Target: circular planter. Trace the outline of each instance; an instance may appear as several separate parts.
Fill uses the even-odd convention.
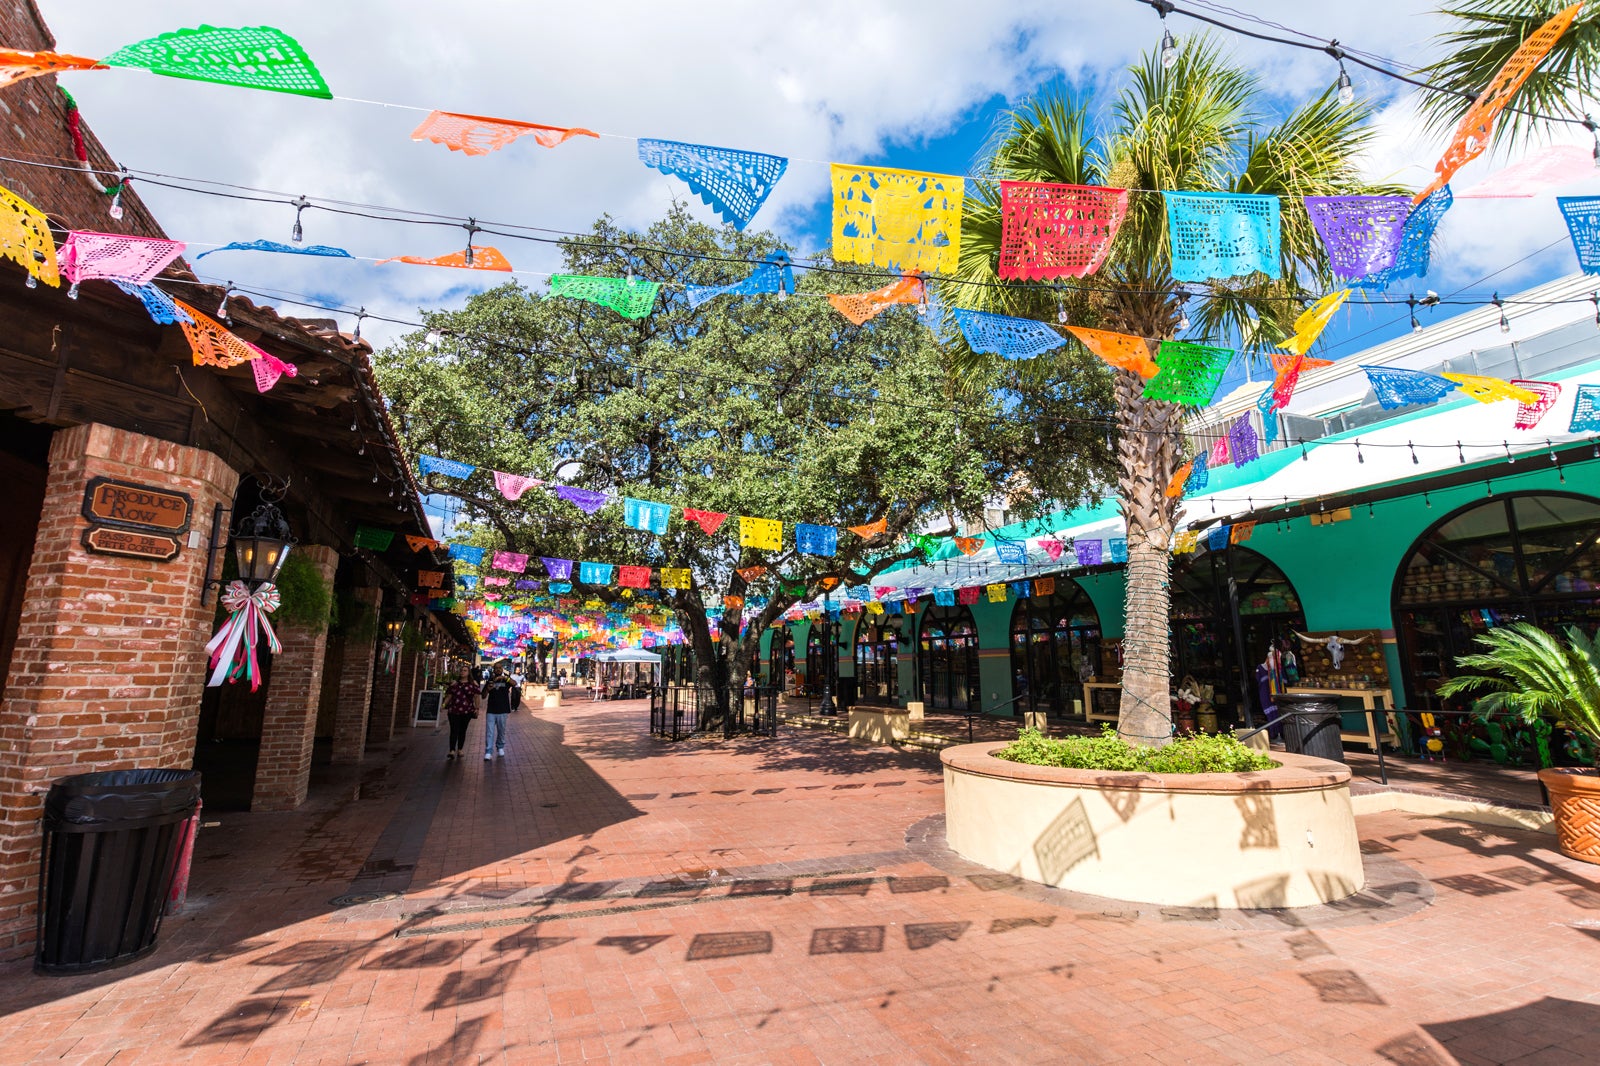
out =
[[[1548,791],[1556,829],[1560,851],[1568,857],[1600,865],[1600,771],[1588,768],[1562,768],[1540,769],[1538,778]]]
[[[1185,907],[1274,908],[1318,905],[1349,896],[1363,889],[1365,878],[1349,793],[1350,772],[1344,765],[1310,757],[1274,753],[1281,766],[1260,772],[1188,775],[1066,769],[1009,762],[992,756],[1005,743],[957,745],[943,750],[947,839],[951,848],[970,861],[1052,886],[1124,900]]]

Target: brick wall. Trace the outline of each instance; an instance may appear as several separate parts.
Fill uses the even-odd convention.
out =
[[[280,623],[276,628],[283,651],[273,657],[270,687],[268,691],[251,805],[252,810],[290,811],[303,803],[307,796],[328,639],[327,625],[314,628]],[[293,551],[309,560],[323,579],[331,584],[339,559],[334,548],[316,545],[297,545]]]
[[[0,951],[32,941],[42,798],[53,780],[72,774],[125,768],[186,768],[191,766],[215,600],[203,607],[198,598],[206,564],[205,549],[184,547],[175,561],[159,562],[89,554],[80,539],[87,525],[80,513],[87,480],[105,476],[186,492],[193,498],[192,526],[207,531],[215,505],[230,502],[239,476],[212,453],[93,423],[56,432],[51,445],[47,485],[0,722]]]
[[[371,617],[365,633],[346,633],[341,643],[340,675],[334,717],[332,761],[336,763],[360,763],[363,757],[372,692],[374,657],[377,639],[376,620],[384,593],[380,587],[355,588],[351,594],[357,612],[367,611]]]
[[[417,692],[420,686],[422,659],[426,652],[409,648],[402,651],[399,673],[399,688],[394,709],[393,726],[395,730],[409,727],[414,713]]]
[[[386,667],[386,656],[380,641],[375,658],[373,687],[368,727],[368,740],[375,743],[388,741],[393,736],[396,703],[399,692],[399,671],[401,662],[398,656],[392,670]]]

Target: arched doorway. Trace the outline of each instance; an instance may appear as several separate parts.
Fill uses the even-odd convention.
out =
[[[970,610],[964,606],[932,606],[924,613],[921,628],[922,692],[925,706],[932,709],[970,710],[976,708],[981,698],[976,627]]]
[[[1291,582],[1275,564],[1258,552],[1235,544],[1221,550],[1177,556],[1173,567],[1171,627],[1174,682],[1191,676],[1201,685],[1214,686],[1217,709],[1242,722],[1241,702],[1247,689],[1254,695],[1254,668],[1275,644],[1299,654],[1291,633],[1307,629],[1301,602]],[[1236,603],[1243,649],[1236,647],[1233,618]],[[1241,661],[1248,673],[1241,674]]]
[[[1056,592],[1020,599],[1014,605],[1011,630],[1011,666],[1016,713],[1041,711],[1058,715],[1072,712],[1074,700],[1083,700],[1082,683],[1098,672],[1100,660],[1100,632],[1098,614],[1083,587],[1069,578],[1056,578]]]
[[[864,618],[856,625],[854,657],[858,700],[876,704],[898,703],[899,690],[898,673],[898,647],[901,616],[879,617],[872,620]]]
[[[1551,631],[1575,623],[1592,635],[1600,620],[1600,500],[1567,493],[1520,493],[1484,500],[1448,514],[1418,538],[1396,572],[1392,601],[1407,706],[1416,709],[1444,709],[1434,691],[1453,671],[1455,658],[1477,650],[1475,637],[1494,626],[1525,619]]]
[[[809,695],[821,694],[826,668],[826,645],[822,638],[823,624],[814,622],[810,628],[808,634],[804,683],[804,692]]]

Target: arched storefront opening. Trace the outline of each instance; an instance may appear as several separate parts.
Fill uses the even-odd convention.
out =
[[[863,618],[856,626],[854,655],[857,698],[864,702],[878,704],[898,702],[898,653],[899,633],[902,620],[900,616],[881,616],[874,619]]]
[[[785,627],[774,631],[769,656],[768,684],[779,685],[786,691],[792,691],[794,687],[793,676],[795,664],[795,641],[792,631]]]
[[[821,634],[823,626],[819,623],[813,623],[808,633],[805,674],[803,684],[803,692],[808,695],[821,694],[826,668],[826,647]]]
[[[1058,715],[1074,712],[1074,701],[1083,701],[1082,683],[1094,677],[1100,669],[1100,631],[1098,614],[1086,592],[1076,582],[1064,577],[1055,579],[1055,592],[1017,600],[1013,610],[1011,630],[1011,662],[1015,713],[1040,711]]]
[[[977,708],[981,695],[976,627],[970,610],[964,606],[932,606],[923,617],[921,627],[921,671],[922,697],[926,707],[933,709],[969,710]]]
[[[1434,690],[1453,672],[1456,657],[1476,651],[1475,638],[1489,628],[1524,619],[1552,631],[1573,623],[1592,635],[1600,621],[1600,500],[1566,493],[1520,493],[1484,500],[1450,513],[1420,536],[1396,573],[1392,602],[1407,706],[1416,709],[1444,709]]]
[[[1177,556],[1173,568],[1171,625],[1173,683],[1190,676],[1201,685],[1215,687],[1214,705],[1224,714],[1242,722],[1241,702],[1247,689],[1252,693],[1251,706],[1256,707],[1254,667],[1263,662],[1274,645],[1299,655],[1299,645],[1292,633],[1307,630],[1301,602],[1291,582],[1275,564],[1256,551],[1235,544],[1223,550]],[[1236,647],[1232,616],[1236,602],[1243,648]]]

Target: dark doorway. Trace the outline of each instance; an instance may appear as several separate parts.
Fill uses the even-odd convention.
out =
[[[48,471],[48,455],[53,429],[27,422],[9,414],[0,414],[0,476],[7,489],[7,518],[0,526],[0,696],[4,693],[6,680],[15,644],[38,525],[41,517]]]

